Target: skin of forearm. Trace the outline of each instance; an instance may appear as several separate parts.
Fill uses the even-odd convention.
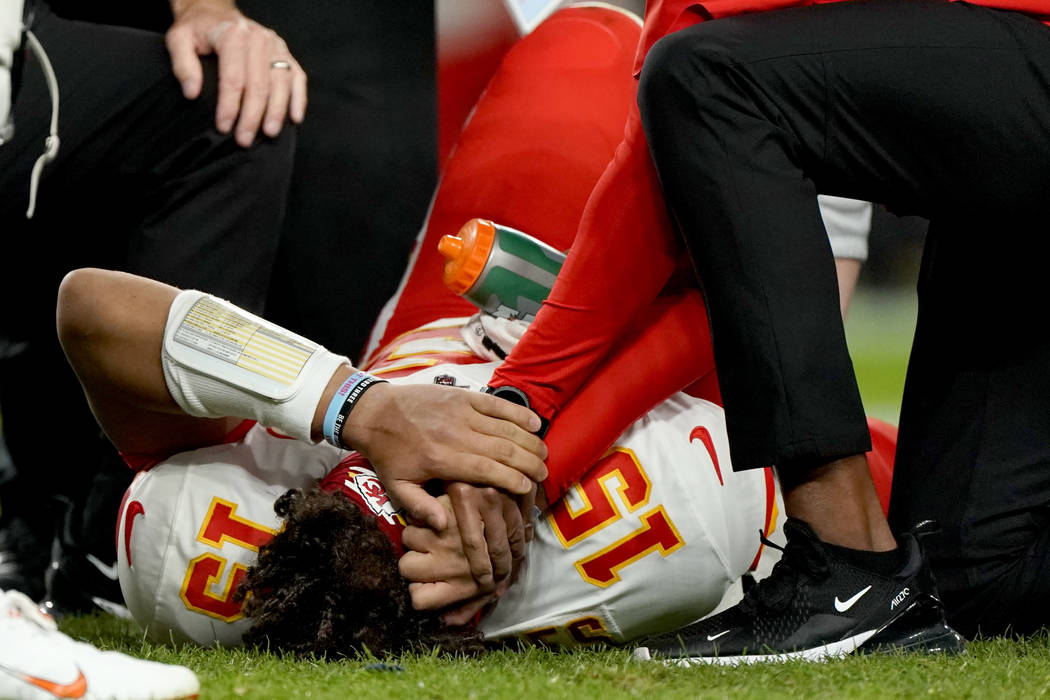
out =
[[[156,411],[177,412],[179,408],[168,393],[159,361],[161,343],[168,309],[178,290],[170,286],[121,273],[96,270],[82,270],[67,277],[60,288],[57,322],[60,340],[74,370],[87,387],[97,389],[89,395],[117,394],[137,408]]]
[[[59,288],[57,318],[58,335],[67,357],[80,382],[92,411],[103,430],[119,451],[130,453],[169,453],[215,443],[228,433],[237,419],[210,420],[184,414],[168,391],[160,361],[162,339],[169,308],[179,289],[148,279],[109,270],[81,269],[68,274]]]
[[[862,265],[860,260],[845,258],[836,258],[835,262],[840,296],[840,309],[842,317],[846,318],[858,281]]]

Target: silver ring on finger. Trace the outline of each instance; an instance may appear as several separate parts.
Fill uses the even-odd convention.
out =
[[[292,67],[290,62],[282,60],[275,60],[271,62],[271,69],[286,70],[290,71]]]

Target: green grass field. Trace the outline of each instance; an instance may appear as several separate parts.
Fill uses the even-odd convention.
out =
[[[938,698],[1041,697],[1050,690],[1050,638],[1039,637],[1025,641],[992,640],[973,642],[965,654],[955,657],[909,656],[870,656],[819,664],[799,662],[737,668],[698,667],[683,669],[632,661],[627,650],[613,649],[559,652],[533,648],[519,653],[500,650],[472,660],[419,655],[384,660],[384,670],[376,668],[378,660],[302,661],[273,654],[235,650],[163,647],[144,642],[131,625],[114,618],[86,617],[64,623],[66,632],[134,655],[193,667],[202,681],[202,699],[271,698],[310,698],[314,700],[356,698],[429,698],[454,700],[530,698],[601,698],[791,698],[814,697],[857,698]]]
[[[457,700],[480,698],[694,698],[792,698],[815,697],[856,698],[934,698],[1039,697],[1050,692],[1050,638],[1042,636],[1027,641],[985,640],[971,643],[966,654],[956,657],[898,656],[857,657],[825,664],[794,663],[731,669],[713,668],[670,668],[631,661],[627,650],[613,649],[560,652],[538,649],[493,652],[473,660],[417,655],[385,660],[386,666],[377,666],[377,660],[305,661],[270,653],[157,645],[146,641],[133,624],[115,618],[87,617],[63,621],[63,629],[76,637],[143,657],[190,666],[203,681],[202,698],[217,700],[240,698],[429,698]],[[896,423],[915,311],[912,296],[861,291],[847,322],[847,335],[868,413]]]

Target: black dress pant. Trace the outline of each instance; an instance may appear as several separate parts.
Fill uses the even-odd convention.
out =
[[[279,33],[309,78],[307,117],[297,130],[297,146],[285,220],[266,311],[267,317],[358,361],[380,309],[396,290],[437,182],[438,134],[435,5],[433,0],[239,0],[238,7],[247,16]],[[48,0],[61,16],[165,30],[172,21],[168,0]]]
[[[65,20],[37,1],[32,28],[46,50],[56,72],[60,94],[58,159],[44,169],[34,218],[26,219],[31,167],[43,147],[52,108],[40,66],[28,56],[14,108],[15,138],[0,148],[0,403],[4,435],[18,473],[14,482],[3,485],[4,520],[19,513],[34,517],[53,493],[83,502],[101,460],[112,462],[116,456],[101,435],[54,333],[56,293],[63,274],[76,267],[99,266],[129,271],[182,287],[199,288],[261,312],[269,286],[292,166],[295,130],[285,129],[277,139],[263,139],[247,150],[214,130],[215,62],[207,58],[204,95],[193,101],[184,99],[172,72],[162,34]],[[112,549],[112,527],[102,528]]]
[[[309,104],[304,122],[299,128],[293,178],[267,312],[269,318],[355,360],[361,360],[370,331],[383,305],[395,292],[437,183],[438,131],[435,10],[433,0],[312,0],[306,3],[290,3],[283,0],[241,0],[237,5],[247,15],[281,34],[309,77]]]
[[[816,192],[874,200],[899,213],[926,216],[931,222],[919,283],[919,314],[904,396],[890,517],[898,530],[930,517],[944,528],[930,554],[953,622],[964,632],[1028,629],[1049,622],[1050,545],[1045,526],[1050,517],[1050,340],[1041,311],[1048,293],[1043,278],[1048,245],[1046,199],[1050,184],[1050,28],[1024,15],[957,3],[876,0],[807,7],[710,21],[670,35],[654,46],[643,71],[639,97],[646,132],[666,196],[696,265],[707,298],[735,468],[803,464],[862,452],[870,446],[863,409],[844,338],[831,255],[816,204]]]

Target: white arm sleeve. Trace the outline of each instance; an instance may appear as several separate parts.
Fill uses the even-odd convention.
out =
[[[199,417],[216,418],[229,416],[254,419],[289,436],[310,442],[312,420],[327,383],[340,365],[350,363],[346,357],[333,354],[321,346],[223,300],[196,290],[187,290],[179,293],[170,307],[163,340],[162,365],[167,386],[175,402],[188,414]]]
[[[845,258],[866,261],[868,254],[868,240],[871,228],[872,212],[872,204],[866,201],[823,195],[818,195],[818,201],[833,253],[836,258]]]

